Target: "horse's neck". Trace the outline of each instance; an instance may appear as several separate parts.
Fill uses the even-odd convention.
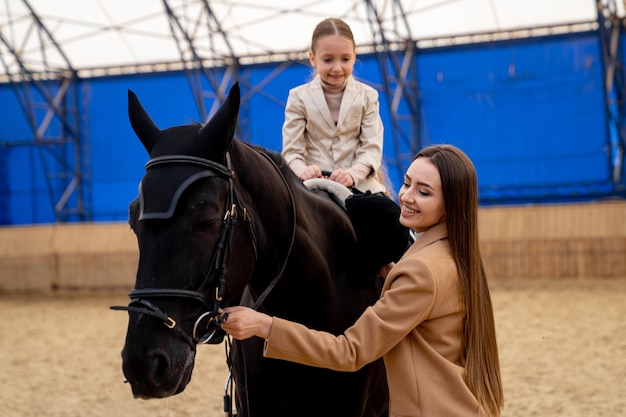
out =
[[[298,185],[294,191],[294,195],[297,212],[297,231],[286,269],[274,291],[274,296],[268,299],[269,313],[275,314],[313,326],[329,328],[331,322],[337,322],[342,315],[340,305],[348,269],[346,262],[354,245],[354,237],[348,217],[342,208],[327,195],[321,193],[315,194]],[[276,229],[287,228],[286,220],[281,224],[277,224]],[[257,285],[256,292],[262,289]]]
[[[299,179],[284,164],[280,167],[251,147],[236,143],[232,153],[232,159],[242,188],[237,191],[241,201],[247,208],[257,243],[257,258],[253,275],[249,283],[257,297],[270,285],[275,277],[279,276],[277,283],[266,300],[264,307],[271,309],[270,313],[312,324],[316,322],[328,323],[332,316],[338,314],[339,298],[336,283],[341,282],[346,273],[345,261],[354,243],[354,234],[346,212],[326,195],[317,195],[304,187]]]

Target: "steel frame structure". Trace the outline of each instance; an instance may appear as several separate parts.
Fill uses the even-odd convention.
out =
[[[610,152],[613,182],[616,187],[623,186],[623,180],[626,173],[626,168],[624,164],[626,143],[626,127],[624,119],[626,115],[626,74],[623,59],[623,50],[621,37],[624,27],[625,19],[618,16],[616,0],[596,0],[598,15],[598,31],[603,61],[606,108]],[[624,2],[626,7],[626,0]]]
[[[45,72],[33,72],[20,56],[19,50],[1,30],[0,41],[19,67],[19,73],[11,74],[10,82],[28,122],[32,134],[30,138],[0,142],[0,153],[19,147],[29,147],[35,149],[44,172],[49,199],[58,222],[73,220],[85,221],[90,219],[89,197],[90,193],[88,148],[88,140],[82,129],[81,118],[86,117],[85,109],[80,106],[78,90],[79,86],[77,72],[50,30],[46,27],[28,1],[22,1],[31,14],[30,30],[26,33],[40,45],[41,61],[45,64],[50,48],[63,58],[65,66],[61,68],[46,67]],[[8,61],[0,53],[0,60],[7,73],[10,73]]]
[[[82,122],[87,118],[86,107],[79,102],[80,77],[51,31],[46,27],[28,1],[22,0],[30,12],[32,30],[27,33],[39,40],[43,63],[51,47],[63,57],[64,67],[35,72],[21,59],[19,49],[0,29],[0,42],[13,60],[19,64],[19,73],[11,74],[5,58],[0,53],[0,60],[5,68],[32,131],[32,138],[0,142],[0,161],[5,150],[15,147],[34,147],[46,176],[47,191],[58,222],[90,220],[91,185],[89,175],[89,139]],[[300,65],[307,59],[305,53],[273,54],[258,58],[261,62],[281,62],[264,80],[251,85],[245,65],[241,65],[241,59],[230,46],[229,36],[213,11],[209,0],[203,0],[197,16],[191,19],[178,15],[168,0],[162,0],[163,10],[167,16],[171,35],[176,41],[182,67],[186,74],[199,114],[206,120],[218,108],[235,78],[239,79],[245,94],[242,99],[238,136],[245,141],[250,141],[249,121],[246,103],[256,94],[265,94],[263,87],[293,65]],[[408,165],[413,154],[422,146],[419,127],[420,103],[416,59],[420,43],[413,39],[400,0],[391,0],[394,20],[383,27],[379,11],[373,0],[363,0],[366,17],[372,32],[376,34],[374,44],[359,49],[358,53],[372,53],[376,55],[382,81],[378,88],[389,104],[391,126],[387,127],[393,141],[396,159],[384,161],[402,170]],[[604,57],[608,122],[613,135],[611,141],[614,165],[614,182],[621,183],[624,170],[624,153],[626,132],[624,126],[624,67],[621,61],[620,38],[624,21],[617,16],[615,0],[597,0],[599,35]],[[228,53],[219,53],[216,49],[200,51],[194,39],[198,24],[208,26],[209,45],[226,45]],[[53,155],[54,166],[50,166],[43,154]],[[272,101],[283,104],[284,98],[271,97]]]

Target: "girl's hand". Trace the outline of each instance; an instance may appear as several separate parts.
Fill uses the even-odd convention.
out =
[[[310,179],[317,178],[321,178],[323,177],[321,169],[316,165],[309,165],[311,166],[307,166],[305,170],[301,173],[300,178],[304,181]]]
[[[332,172],[330,179],[339,183],[349,188],[354,186],[355,182],[353,178],[346,170],[342,169],[337,169]]]
[[[254,310],[248,307],[236,306],[218,310],[223,319],[225,314],[227,315],[225,320],[222,324],[222,329],[230,334],[234,338],[238,340],[243,340],[255,336],[267,339],[269,336],[272,324],[272,317]]]

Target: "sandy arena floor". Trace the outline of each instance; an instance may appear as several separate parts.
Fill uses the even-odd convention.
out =
[[[127,326],[125,313],[110,311],[108,306],[128,303],[124,292],[108,293],[70,293],[47,295],[0,295],[0,417],[168,417],[172,416],[222,417],[222,394],[227,371],[223,346],[200,346],[192,382],[181,396],[161,400],[134,400],[122,374],[120,354]],[[506,402],[503,417],[626,417],[626,279],[497,281],[492,284]]]

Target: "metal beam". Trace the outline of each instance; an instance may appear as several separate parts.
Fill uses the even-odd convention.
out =
[[[623,59],[623,52],[621,42],[621,38],[624,26],[624,19],[618,15],[616,0],[596,0],[598,21],[598,31],[603,62],[607,120],[609,134],[610,162],[613,169],[613,182],[617,192],[626,193],[624,151],[626,147],[626,84],[625,80],[626,74]]]
[[[80,105],[77,72],[53,34],[44,24],[36,12],[27,0],[21,0],[31,20],[29,30],[25,32],[22,39],[13,39],[0,28],[0,43],[9,54],[0,57],[11,84],[31,129],[32,137],[0,142],[0,148],[9,149],[20,147],[31,148],[45,175],[45,185],[48,195],[48,200],[58,222],[91,220],[89,198],[91,186],[88,177],[88,142],[81,130],[81,118],[85,118],[85,112]],[[27,41],[38,46],[44,68],[34,71],[22,56],[18,45],[25,45]],[[47,56],[53,53],[59,55],[64,63],[64,68],[54,68],[48,64]],[[0,218],[9,218],[8,213],[0,213]],[[9,26],[6,33],[13,33]],[[10,198],[10,190],[7,190],[7,198]],[[42,78],[41,73],[48,74]]]
[[[205,120],[210,118],[225,98],[232,80],[237,77],[238,63],[238,58],[230,45],[227,33],[223,30],[217,17],[213,12],[208,1],[204,0],[193,19],[189,19],[181,13],[177,14],[175,10],[171,7],[168,0],[163,0],[164,10],[169,20],[170,31],[175,40],[185,72],[200,115]],[[225,44],[229,52],[226,56],[220,56],[216,49],[212,47],[204,57],[197,47],[195,33],[199,24],[208,26],[209,45],[214,45],[219,42]],[[189,3],[188,13],[193,13],[192,3],[198,5],[195,1]],[[204,101],[208,98],[213,99],[213,103],[208,107]]]
[[[412,39],[410,28],[400,0],[395,0],[391,2],[393,20],[391,24],[387,23],[392,29],[382,26],[381,12],[372,0],[365,0],[368,21],[374,36],[374,50],[378,61],[382,84],[382,91],[388,102],[391,122],[391,126],[386,127],[391,133],[395,151],[395,160],[385,162],[393,165],[399,173],[405,172],[413,157],[422,146],[420,134],[419,117],[420,110],[419,89],[417,71],[417,44]],[[401,32],[400,28],[404,29],[405,36]],[[398,44],[403,39],[403,46]],[[396,39],[393,43],[388,39]],[[397,181],[402,182],[401,176]]]

